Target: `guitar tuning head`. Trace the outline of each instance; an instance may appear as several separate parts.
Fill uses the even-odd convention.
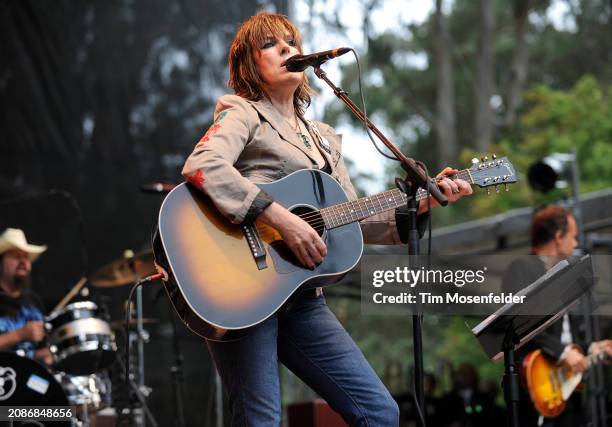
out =
[[[504,188],[505,192],[509,192],[509,189],[508,184],[504,184]]]
[[[492,154],[492,160],[496,160],[497,157],[496,154]]]
[[[500,191],[499,185],[496,185],[495,188],[496,193],[498,193],[499,195]]]
[[[476,164],[480,163],[480,160],[475,157],[471,159],[472,164]]]
[[[486,192],[487,190],[487,195],[490,195],[491,193],[491,192],[490,188],[487,188]]]
[[[481,161],[484,162],[485,162],[489,159],[488,158],[487,156],[483,156],[482,158],[481,156]]]

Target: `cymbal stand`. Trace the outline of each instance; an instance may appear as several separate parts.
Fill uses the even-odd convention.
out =
[[[139,416],[132,418],[134,422],[129,425],[135,425],[139,426],[144,425],[145,421],[143,420],[147,419],[152,427],[158,427],[157,422],[152,413],[146,404],[146,397],[141,391],[136,383],[130,378],[126,385],[131,392],[133,392],[133,396],[137,399],[140,404],[141,413],[137,414]],[[120,366],[121,371],[124,372],[125,370],[125,364],[120,354],[117,358],[117,361]],[[121,412],[117,417],[125,416]],[[130,409],[132,412],[133,410],[131,407]]]
[[[143,303],[142,286],[137,289],[136,305],[137,317],[137,337],[138,345],[137,349],[138,355],[137,359],[138,367],[138,379],[137,383],[141,391],[145,390],[144,377],[144,343],[149,340],[148,333],[144,330],[143,323]]]
[[[140,393],[139,399],[144,401],[143,398],[148,396],[151,391],[151,389],[145,385],[144,349],[144,345],[149,339],[148,332],[144,330],[143,323],[143,295],[142,286],[139,286],[136,291],[136,319],[137,323],[135,340],[137,344],[136,349],[137,353],[136,362],[137,374],[134,381]],[[141,278],[133,261],[130,261],[129,265],[136,277],[138,282]],[[123,257],[130,259],[134,257],[134,252],[130,250],[126,250]],[[140,417],[141,422],[138,425],[138,427],[146,427],[146,417]],[[133,334],[130,332],[128,338],[132,344]],[[132,366],[130,366],[131,373],[133,371]],[[135,347],[130,345],[131,349]]]
[[[136,360],[134,364],[130,363],[130,370],[133,374],[129,375],[133,378],[132,386],[137,392],[137,396],[140,403],[143,404],[145,399],[150,393],[152,389],[145,385],[144,360],[144,344],[149,341],[149,335],[143,326],[143,303],[142,286],[136,290],[136,331],[129,333],[130,347],[135,350],[136,356]],[[142,416],[137,417],[138,421],[136,425],[139,427],[146,427],[146,417]],[[136,346],[132,345],[134,343],[138,344]],[[134,360],[132,356],[130,360]]]

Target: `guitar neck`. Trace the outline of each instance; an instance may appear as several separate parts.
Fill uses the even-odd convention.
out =
[[[325,223],[325,228],[330,229],[361,220],[389,210],[404,206],[407,204],[406,194],[398,189],[393,189],[378,194],[339,204],[321,209],[320,213]],[[456,174],[447,177],[451,179],[462,179],[473,185],[474,182],[468,169],[460,171]],[[428,198],[428,192],[422,188],[418,188],[416,195],[417,201]]]

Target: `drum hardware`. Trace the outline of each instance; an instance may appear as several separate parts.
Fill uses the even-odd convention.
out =
[[[73,376],[63,373],[56,374],[56,378],[59,380],[67,395],[68,400],[76,409],[76,417],[79,421],[79,425],[85,427],[89,426],[92,415],[105,408],[109,407],[112,403],[112,385],[107,372],[102,372],[86,376]]]
[[[154,419],[146,406],[145,399],[150,393],[152,389],[146,386],[144,382],[144,344],[149,341],[149,333],[144,329],[143,324],[156,322],[156,319],[143,319],[143,301],[142,288],[138,287],[136,297],[135,318],[128,321],[128,333],[124,339],[128,350],[136,348],[136,358],[130,357],[128,385],[140,404],[144,413],[134,425],[144,427],[145,419],[150,421],[152,425],[157,425]],[[149,250],[136,253],[130,250],[125,250],[122,258],[111,262],[95,271],[89,280],[94,287],[104,288],[122,286],[138,282],[142,278],[155,273],[153,253]],[[125,321],[115,321],[108,324],[111,330],[119,331],[125,328]],[[136,327],[134,332],[129,332],[129,327],[134,324]],[[132,367],[131,359],[137,361]],[[118,357],[125,371],[126,367]],[[119,410],[118,416],[122,416]],[[133,413],[137,412],[132,408]]]
[[[110,287],[126,285],[132,283],[141,283],[140,278],[147,277],[146,281],[153,280],[151,275],[156,272],[151,251],[144,251],[137,254],[130,250],[125,250],[122,258],[106,265],[94,273],[91,280],[93,285],[99,287]],[[132,358],[130,356],[126,372],[126,380],[131,383],[135,379],[137,396],[144,406],[144,398],[150,393],[151,389],[145,386],[144,379],[145,375],[144,368],[144,345],[149,339],[149,334],[144,329],[142,289],[139,285],[136,289],[136,319],[129,319],[129,306],[126,308],[128,333],[130,324],[136,324],[136,334],[127,333],[126,340],[126,352],[135,347],[137,351],[136,364],[136,375],[131,374],[134,370],[131,363]],[[142,417],[142,421],[136,424],[142,427],[146,424]],[[129,304],[134,288],[132,288],[128,302]]]
[[[148,387],[141,388],[130,376],[127,381],[127,386],[137,400],[140,407],[122,408],[118,408],[117,415],[118,416],[117,425],[120,425],[120,420],[132,414],[133,417],[131,426],[144,426],[146,418],[152,427],[157,427],[158,425],[154,417],[146,403],[146,398],[152,389]],[[123,358],[119,355],[117,358],[118,365],[120,366],[122,372],[125,372],[126,366]]]

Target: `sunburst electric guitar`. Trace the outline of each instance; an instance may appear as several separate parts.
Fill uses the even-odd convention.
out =
[[[561,414],[564,410],[568,399],[581,383],[584,374],[573,371],[567,364],[553,362],[543,354],[541,350],[536,350],[529,353],[523,360],[522,372],[524,381],[528,389],[530,397],[536,410],[543,416],[553,418]],[[605,351],[587,356],[587,362],[589,368],[607,358]]]
[[[153,245],[157,262],[168,270],[169,278],[164,284],[175,309],[183,321],[192,331],[205,338],[222,341],[240,338],[248,328],[258,324],[270,316],[293,294],[299,289],[330,285],[338,281],[357,264],[362,254],[363,242],[359,221],[373,215],[406,205],[406,197],[398,188],[372,196],[349,201],[339,183],[326,173],[315,170],[299,170],[277,181],[258,185],[282,205],[308,222],[321,236],[327,247],[327,257],[313,270],[304,268],[294,256],[274,229],[256,221],[252,226],[233,225],[217,210],[208,196],[188,183],[180,184],[167,195],[160,209],[158,221],[158,232]],[[450,178],[461,178],[478,187],[496,186],[498,192],[501,185],[514,183],[517,179],[513,165],[505,157],[476,163],[469,169],[463,170]],[[428,196],[421,188],[416,197],[422,199]]]

